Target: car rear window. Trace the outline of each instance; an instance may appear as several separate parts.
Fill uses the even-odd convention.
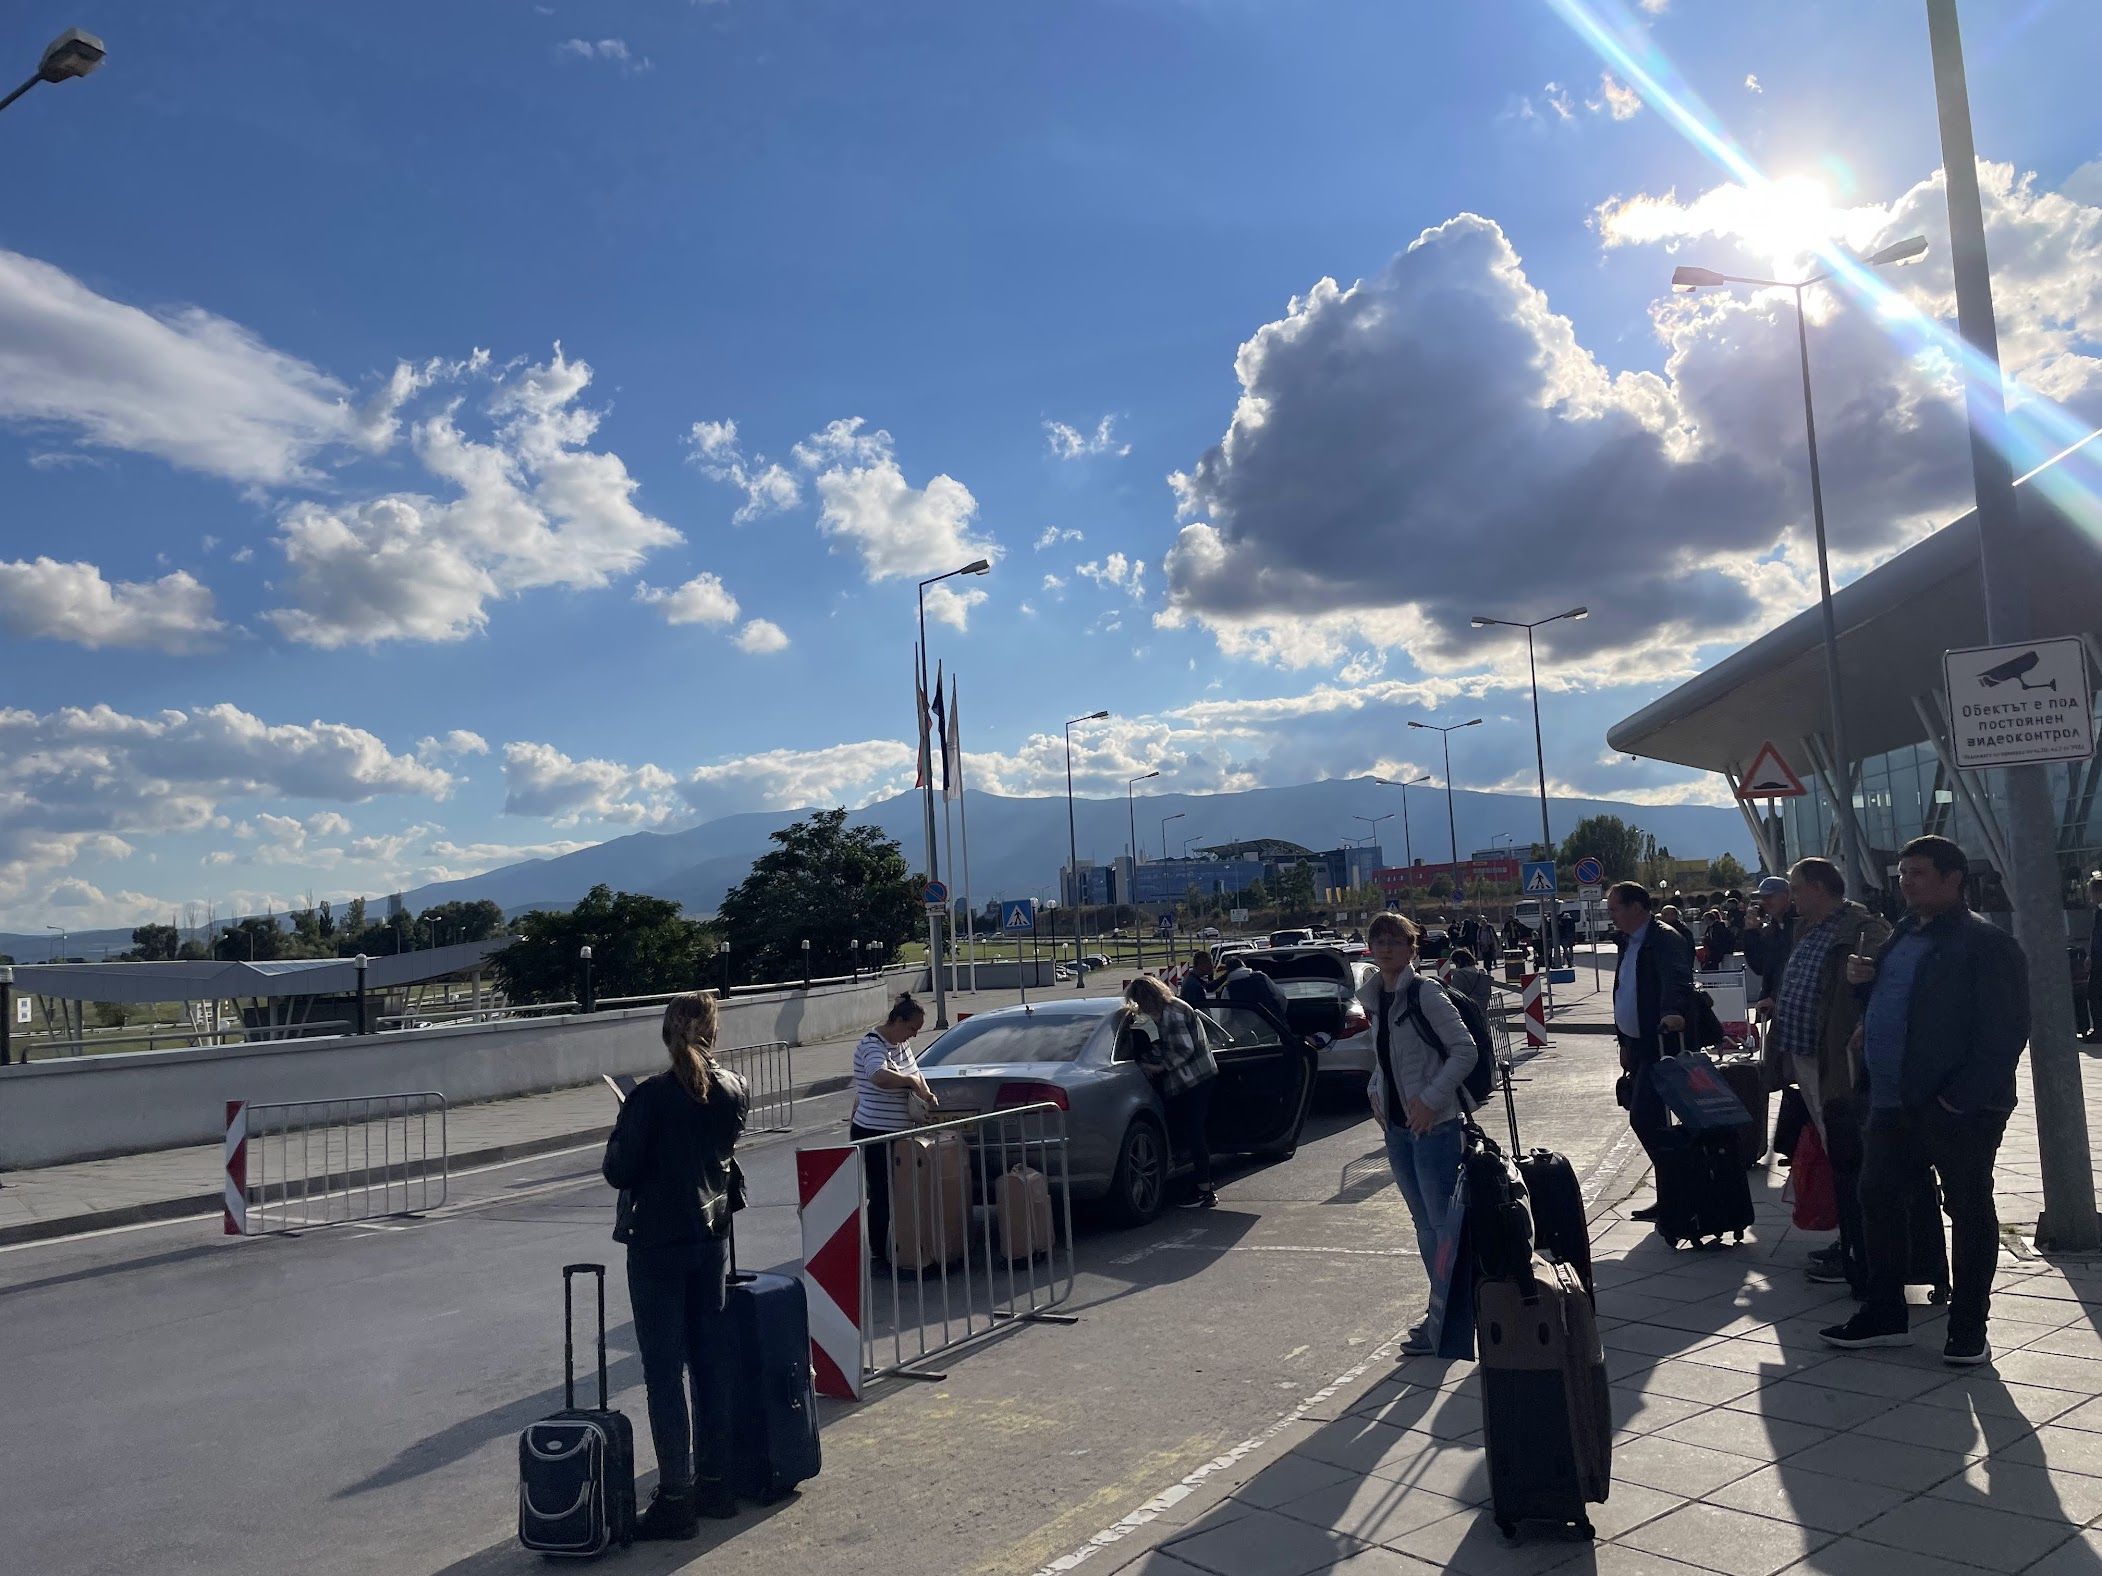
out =
[[[1281,992],[1288,1001],[1313,999],[1332,1000],[1336,998],[1344,983],[1339,980],[1323,979],[1286,979],[1276,981]]]
[[[1252,957],[1249,961],[1251,967],[1267,975],[1282,986],[1287,981],[1311,979],[1324,981],[1332,985],[1348,983],[1354,979],[1350,963],[1339,954],[1325,951],[1316,951],[1302,954],[1271,957]]]
[[[949,1030],[917,1057],[922,1066],[1019,1063],[1062,1063],[1076,1061],[1106,1018],[1101,1014],[1074,1015],[1039,1012],[1027,1015],[968,1019]]]

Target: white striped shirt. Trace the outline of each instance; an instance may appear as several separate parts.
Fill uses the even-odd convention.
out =
[[[893,1045],[878,1031],[872,1029],[857,1045],[854,1056],[856,1102],[853,1122],[865,1128],[882,1132],[900,1131],[913,1125],[907,1104],[912,1091],[902,1088],[878,1088],[873,1077],[881,1069],[900,1074],[917,1073],[917,1064],[909,1043]]]

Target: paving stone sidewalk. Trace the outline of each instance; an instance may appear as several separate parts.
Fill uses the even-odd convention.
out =
[[[2051,1576],[2102,1576],[2102,1259],[2047,1263],[2011,1229],[1994,1290],[1991,1366],[1957,1371],[1940,1362],[1944,1318],[1939,1308],[1914,1307],[1915,1347],[1846,1355],[1823,1345],[1816,1332],[1853,1311],[1844,1289],[1808,1283],[1802,1261],[1832,1235],[1794,1230],[1781,1168],[1753,1173],[1758,1221],[1740,1248],[1676,1251],[1624,1211],[1651,1198],[1648,1184],[1593,1222],[1601,1318],[1616,1425],[1611,1498],[1591,1508],[1597,1544],[1557,1541],[1538,1530],[1507,1543],[1489,1515],[1476,1365],[1416,1359],[1376,1370],[1249,1457],[1227,1492],[1192,1495],[1132,1536],[1099,1548],[1078,1567],[1105,1576],[1422,1576],[1436,1569],[1480,1576],[1599,1572],[1601,1576],[1768,1576],[1782,1571],[1840,1576],[1955,1576],[1983,1571]],[[2027,1231],[2041,1206],[2035,1124],[2026,1108],[2011,1122],[1997,1174],[2003,1223]],[[2087,1064],[2089,1130],[2102,1133],[2102,1066]]]

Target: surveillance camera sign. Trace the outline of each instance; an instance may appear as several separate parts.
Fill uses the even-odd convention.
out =
[[[2017,644],[1947,651],[1944,660],[1949,728],[1957,766],[1965,770],[2089,759],[2096,749],[2090,689],[2083,642],[2077,638],[2055,638]]]

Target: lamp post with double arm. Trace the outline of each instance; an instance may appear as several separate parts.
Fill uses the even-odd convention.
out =
[[[1458,867],[1456,824],[1450,766],[1450,732],[1478,725],[1484,720],[1476,718],[1460,724],[1440,725],[1411,720],[1407,724],[1410,728],[1441,732],[1444,749],[1445,775],[1445,789],[1448,802],[1448,812],[1451,858],[1456,880]]]
[[[1503,627],[1524,630],[1526,637],[1536,743],[1536,761],[1539,783],[1543,856],[1551,860],[1554,856],[1549,820],[1547,786],[1544,768],[1544,760],[1533,630],[1561,620],[1580,620],[1588,617],[1588,607],[1579,606],[1531,623],[1477,616],[1471,620],[1474,628]]]
[[[1085,911],[1085,897],[1077,864],[1077,829],[1072,770],[1071,728],[1079,723],[1106,719],[1111,714],[1105,709],[1066,721],[1064,728],[1066,780],[1069,818],[1069,856],[1068,875],[1073,887],[1074,914],[1073,919],[1075,989],[1085,988],[1080,933]]]

